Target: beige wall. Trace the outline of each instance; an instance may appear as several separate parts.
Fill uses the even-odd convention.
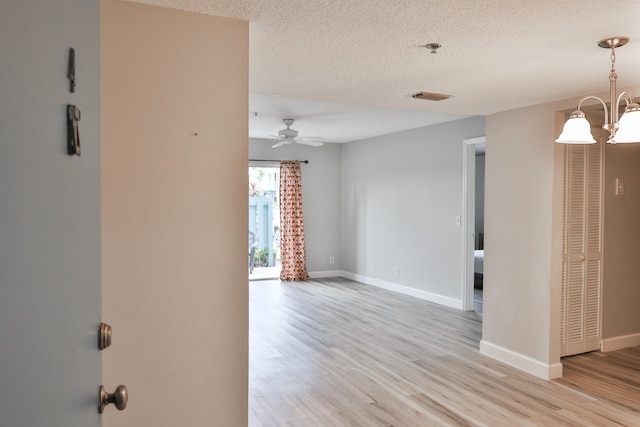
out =
[[[575,109],[578,98],[499,113],[487,117],[487,145],[485,215],[485,283],[482,351],[541,377],[553,377],[561,373],[560,356],[560,297],[562,170],[562,146],[553,142],[561,128],[565,110]],[[624,232],[613,233],[612,223],[636,234],[631,212],[638,212],[634,194],[630,194],[624,209],[617,213],[611,212],[609,196],[611,170],[620,168],[629,175],[633,186],[638,179],[629,171],[637,169],[635,157],[621,155],[611,156],[610,152],[639,150],[620,146],[609,146],[605,167],[607,171],[605,217],[605,257],[603,334],[640,333],[637,310],[619,301],[637,298],[637,271],[628,262],[638,253],[636,239],[620,239]],[[610,252],[614,247],[627,254],[626,264],[620,269],[613,267]],[[614,279],[612,268],[616,268],[619,273]],[[612,163],[614,158],[626,165]],[[600,93],[601,97],[606,98],[609,93]],[[630,88],[637,93],[639,88]],[[625,313],[619,310],[624,305]]]
[[[247,424],[247,354],[248,316],[246,230],[247,223],[248,23],[119,1],[104,0],[101,9],[102,87],[102,199],[103,319],[114,327],[113,345],[104,352],[103,380],[109,391],[121,383],[129,386],[129,407],[121,413],[110,410],[104,415],[105,425],[132,426],[242,426]]]
[[[501,347],[517,355],[523,355],[545,364],[549,362],[551,279],[551,248],[554,142],[554,110],[548,104],[492,115],[487,118],[487,146],[485,186],[485,242],[483,343]]]
[[[640,252],[640,145],[634,144],[607,145],[605,153],[605,184],[604,247],[603,280],[605,284],[603,291],[603,336],[605,340],[632,334],[640,335],[640,310],[637,306],[640,302],[640,263],[638,259]],[[625,183],[625,193],[623,197],[615,196],[615,178],[623,178]]]

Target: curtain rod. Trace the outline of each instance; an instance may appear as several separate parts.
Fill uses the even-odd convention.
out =
[[[249,162],[281,162],[281,160],[274,160],[256,159],[249,159]],[[309,160],[301,160],[300,163],[302,163],[309,164]]]

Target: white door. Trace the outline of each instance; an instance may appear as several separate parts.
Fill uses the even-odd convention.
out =
[[[73,426],[98,427],[100,423],[97,407],[99,386],[101,382],[101,354],[97,347],[97,332],[101,317],[100,254],[99,37],[99,0],[65,0],[49,1],[19,0],[0,2],[0,154],[0,426],[30,426],[65,427]],[[67,155],[66,104],[76,104],[81,110],[80,132],[82,157]],[[75,94],[70,92],[70,81],[66,79],[69,47],[75,48],[78,83]]]
[[[601,297],[602,275],[602,186],[603,142],[599,140],[598,144],[569,146],[565,147],[563,218],[563,257],[561,319],[561,348],[562,356],[577,354],[599,349],[601,338]]]

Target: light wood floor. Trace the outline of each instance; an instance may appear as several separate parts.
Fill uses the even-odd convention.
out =
[[[612,353],[595,353],[564,359],[565,378],[551,382],[538,379],[479,354],[478,347],[481,336],[481,317],[475,312],[462,312],[344,279],[319,279],[300,283],[281,283],[277,281],[251,282],[250,287],[250,384],[249,388],[250,426],[488,426],[640,426],[640,350],[636,348]]]
[[[483,290],[481,289],[474,289],[474,311],[480,315],[482,315],[483,307]]]

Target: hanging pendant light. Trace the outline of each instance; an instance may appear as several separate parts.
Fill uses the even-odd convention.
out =
[[[596,142],[591,133],[590,124],[586,118],[585,113],[577,109],[576,111],[572,112],[569,119],[565,123],[562,132],[556,141],[556,142],[570,144],[594,144]]]
[[[592,144],[597,142],[591,133],[589,122],[581,108],[582,103],[588,99],[595,99],[603,105],[605,112],[605,123],[602,127],[610,133],[607,143],[633,143],[640,142],[640,106],[634,102],[633,96],[628,92],[624,91],[618,95],[616,91],[617,74],[615,70],[615,49],[624,45],[630,40],[625,37],[613,37],[598,41],[599,47],[611,49],[611,71],[609,75],[610,87],[610,110],[608,110],[605,102],[600,98],[593,96],[587,96],[581,99],[578,105],[578,109],[571,114],[556,142],[568,144]],[[623,99],[626,104],[625,112],[618,121],[618,106]]]
[[[640,142],[640,105],[633,103],[626,107],[625,112],[620,119],[619,123],[619,127],[615,135],[612,139],[612,143],[629,143]]]

